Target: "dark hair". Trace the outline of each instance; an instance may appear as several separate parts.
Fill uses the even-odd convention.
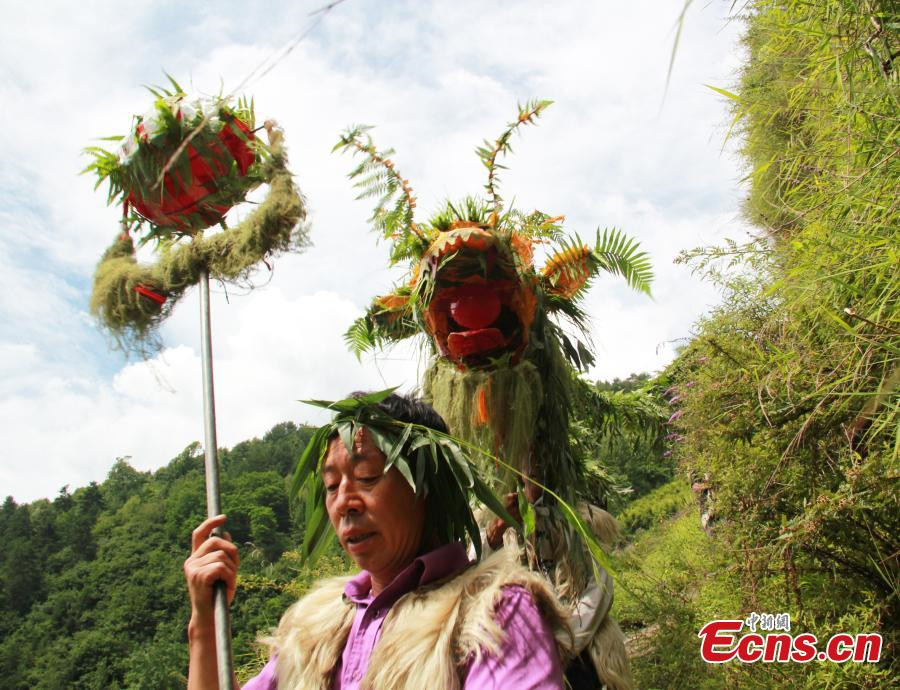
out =
[[[421,425],[438,431],[447,434],[449,430],[444,420],[434,409],[431,405],[411,394],[403,395],[393,393],[375,405],[389,416],[401,422]],[[363,392],[354,392],[349,397],[358,398],[367,394]]]
[[[445,421],[434,409],[430,404],[412,394],[401,395],[401,394],[392,393],[374,406],[395,420],[405,423],[411,423],[430,428],[445,434],[449,434],[449,429]],[[348,398],[357,399],[371,394],[365,391],[356,391],[349,394]],[[330,435],[329,439],[335,438],[339,435],[336,430]]]

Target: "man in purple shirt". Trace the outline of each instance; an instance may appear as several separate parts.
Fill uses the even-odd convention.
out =
[[[288,610],[269,642],[274,654],[258,676],[244,686],[244,690],[277,690],[280,682],[291,687],[329,687],[342,690],[383,687],[493,689],[562,689],[560,651],[566,653],[566,616],[541,578],[526,571],[502,553],[480,563],[470,563],[462,542],[448,537],[472,532],[451,522],[472,516],[465,483],[446,467],[461,449],[430,457],[412,452],[427,445],[418,429],[430,428],[446,435],[444,422],[430,407],[416,400],[391,394],[370,405],[345,405],[323,439],[321,459],[314,460],[326,511],[341,544],[363,571],[351,578],[326,581]],[[190,650],[189,689],[217,688],[212,588],[216,580],[225,580],[230,600],[233,596],[239,559],[234,544],[209,533],[224,522],[224,515],[203,522],[193,534],[193,550],[184,567],[193,609],[188,631]],[[389,431],[403,447],[400,455],[390,451]],[[456,504],[448,511],[447,496],[457,496]],[[342,427],[349,412],[353,411],[351,427]]]

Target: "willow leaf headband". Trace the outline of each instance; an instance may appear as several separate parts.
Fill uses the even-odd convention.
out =
[[[474,460],[457,440],[446,434],[426,426],[396,420],[377,406],[396,390],[390,389],[337,401],[310,400],[305,403],[335,411],[332,421],[317,429],[302,454],[291,483],[291,497],[304,500],[305,530],[301,553],[303,560],[314,561],[333,540],[334,534],[325,507],[325,488],[320,476],[330,440],[337,437],[351,453],[353,441],[360,428],[367,428],[375,445],[385,456],[385,473],[395,466],[416,494],[427,502],[425,534],[436,536],[442,543],[470,539],[480,559],[481,538],[472,508],[472,497],[512,525],[517,524],[504,507],[502,502],[483,480]]]

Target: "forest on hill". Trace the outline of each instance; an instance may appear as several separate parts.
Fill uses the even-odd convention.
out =
[[[626,632],[637,688],[882,688],[896,685],[900,564],[900,189],[897,7],[892,0],[751,0],[744,5],[746,61],[734,84],[714,86],[732,108],[728,137],[738,138],[747,169],[745,214],[756,230],[750,241],[686,250],[679,260],[723,289],[724,302],[694,325],[692,336],[665,371],[581,386],[571,430],[572,441],[591,462],[592,492],[621,522],[624,537],[613,555],[617,591],[612,613]],[[203,460],[195,443],[156,472],[139,472],[119,458],[104,481],[21,506],[7,497],[0,512],[0,679],[9,688],[171,688],[184,686],[187,663],[186,626],[190,612],[181,570],[193,527],[204,517]],[[221,451],[223,506],[243,560],[233,612],[236,664],[243,681],[265,661],[253,642],[314,579],[351,568],[342,554],[332,550],[312,568],[301,566],[297,549],[304,528],[301,511],[289,502],[286,482],[311,432],[286,421],[263,436]],[[699,656],[698,630],[713,619],[742,619],[753,613],[789,613],[792,632],[813,632],[821,641],[838,632],[881,634],[883,646],[879,663],[705,663]]]
[[[187,664],[186,625],[190,612],[181,566],[189,551],[190,533],[206,516],[202,452],[195,442],[155,473],[135,471],[124,458],[117,461],[104,481],[71,491],[64,487],[56,498],[19,506],[8,497],[0,509],[0,537],[5,547],[0,553],[0,670],[5,688],[172,688],[185,685]],[[292,518],[284,482],[310,434],[307,429],[287,423],[273,427],[265,436],[221,451],[223,508],[229,516],[228,528],[242,548],[243,578],[234,610],[234,631],[239,662],[246,663],[257,631],[271,626],[302,585],[302,578],[296,578],[296,554],[286,550],[296,544],[303,526]],[[319,567],[344,568],[342,560],[325,559]]]

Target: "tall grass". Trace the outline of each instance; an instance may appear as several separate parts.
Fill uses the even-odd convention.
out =
[[[884,633],[888,644],[882,665],[791,667],[799,687],[851,683],[876,688],[888,666],[896,670],[900,528],[900,223],[897,211],[900,188],[898,80],[900,49],[896,2],[833,0],[757,0],[746,4],[748,58],[735,89],[716,89],[731,100],[734,120],[730,135],[739,137],[748,168],[745,213],[759,230],[750,243],[689,251],[681,258],[726,288],[724,304],[697,325],[696,336],[665,375],[679,382],[684,414],[677,422],[685,439],[678,453],[683,466],[696,475],[710,475],[718,521],[716,530],[738,576],[744,610],[792,610],[801,626],[817,634],[851,624]],[[734,676],[748,687],[775,681],[776,671],[754,664]]]

